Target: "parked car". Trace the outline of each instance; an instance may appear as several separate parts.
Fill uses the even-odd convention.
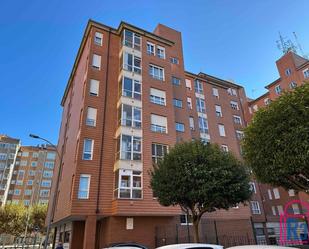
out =
[[[104,249],[112,249],[112,248],[114,249],[120,247],[122,248],[120,249],[149,249],[145,246],[137,243],[131,242],[122,242],[118,243],[113,243],[106,248]]]
[[[163,246],[156,248],[159,249],[223,249],[223,246],[219,245],[210,244],[196,243],[188,243],[184,244],[175,244]]]
[[[229,249],[298,249],[298,247],[287,247],[283,246],[269,245],[244,245],[242,246],[237,246],[226,248]]]

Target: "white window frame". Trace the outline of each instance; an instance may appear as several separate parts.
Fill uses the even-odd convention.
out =
[[[218,88],[212,88],[212,95],[216,97],[217,98],[219,98],[219,93]]]
[[[138,80],[127,77],[122,77],[121,95],[126,97],[134,99],[141,100],[142,90],[141,82]],[[131,88],[132,90],[125,89],[125,82],[126,78],[129,82],[130,80]],[[137,91],[137,89],[135,89],[139,87],[140,91]]]
[[[78,195],[78,199],[89,199],[89,193],[90,187],[91,175],[89,174],[81,174],[79,178],[79,182]],[[87,187],[85,189],[81,189],[81,179],[83,178],[87,179]]]
[[[165,59],[165,48],[161,46],[157,45],[156,53],[157,51],[157,57],[162,58],[160,59]]]
[[[155,44],[151,43],[152,42],[147,42],[147,54],[150,55],[155,56],[156,52],[155,49],[156,51],[155,47]]]
[[[127,71],[136,73],[137,74],[141,74],[142,72],[142,61],[141,57],[138,56],[127,52],[124,52],[123,57],[123,69]],[[128,56],[132,56],[132,64],[130,65],[128,61],[125,61],[130,57]],[[139,66],[138,64],[137,61],[139,61]]]
[[[209,133],[208,122],[206,118],[198,116],[200,117],[198,117],[199,123],[198,121],[199,125],[199,129],[200,133],[204,133],[208,134]]]
[[[257,193],[256,188],[255,182],[249,182],[250,188],[251,191],[256,194]]]
[[[218,124],[219,135],[222,137],[226,137],[225,127],[224,124]]]
[[[182,100],[174,98],[173,101],[173,105],[178,108],[182,108],[183,107],[183,103]]]
[[[280,199],[280,193],[278,188],[273,188],[274,199]]]
[[[165,121],[166,125],[164,126],[156,124],[153,124],[152,121],[151,122],[151,131],[161,133],[167,133],[167,117],[154,114],[151,114],[151,120],[154,118],[157,117],[157,118],[163,120],[161,119],[165,119],[166,123]]]
[[[116,189],[115,190],[117,193],[117,198],[122,199],[143,199],[143,173],[140,171],[135,170],[119,169],[120,170],[115,172],[118,173],[118,185]],[[130,192],[129,195],[129,197],[121,197],[121,190],[125,190]],[[128,183],[129,186],[126,186],[122,180],[122,176],[125,176],[129,178]],[[134,189],[136,191],[140,191],[140,198],[135,198],[133,197],[133,193]],[[134,178],[140,178],[140,186],[134,186]]]
[[[267,193],[268,191],[268,196],[269,200],[272,200],[273,199],[271,190],[269,188],[268,190]]]
[[[126,28],[123,33],[123,45],[140,51],[141,49],[141,45],[142,39],[140,35],[135,33],[130,30],[126,30]],[[132,41],[131,41],[125,38],[127,38],[127,33],[129,33],[129,31],[132,35]]]
[[[155,88],[151,88],[150,91],[150,102],[156,104],[165,106],[166,104],[166,92]],[[155,95],[156,91],[158,95]],[[157,96],[160,94],[162,96]]]
[[[189,118],[189,122],[190,128],[191,130],[195,130],[194,118],[190,116]]]
[[[141,128],[142,124],[142,109],[138,107],[128,105],[124,104],[121,104],[120,108],[121,108],[120,120],[119,121],[120,125],[130,127],[137,128]],[[124,112],[124,108],[125,106],[131,109],[131,117],[125,117]],[[135,113],[138,112],[140,113],[140,119],[136,119],[136,117]]]
[[[222,151],[227,152],[229,151],[229,149],[227,145],[222,144],[221,147]]]
[[[157,66],[153,64],[150,64],[149,67],[149,75],[153,78],[161,81],[165,81],[165,75],[164,68],[162,67]],[[158,75],[156,75],[156,74],[156,69],[158,73]]]
[[[221,117],[224,115],[222,113],[222,109],[220,105],[215,105],[215,109],[216,117]]]
[[[303,74],[305,79],[308,79],[309,77],[309,68],[305,68],[307,69],[303,70]]]
[[[196,79],[195,81],[194,79],[194,84],[195,92],[199,94],[203,94],[203,85],[202,81]]]
[[[192,106],[192,98],[191,97],[187,97],[187,105],[188,109],[191,109],[191,111],[193,107]]]
[[[181,79],[177,77],[173,76],[172,75],[172,80],[171,80],[173,85],[180,86],[181,84]]]
[[[192,81],[189,79],[185,79],[186,87],[187,89],[192,90]]]
[[[182,226],[189,225],[190,226],[194,224],[191,222],[190,221],[189,217],[191,217],[191,221],[192,219],[191,215],[188,216],[187,214],[183,214],[181,215],[180,216],[180,225],[184,225]],[[182,222],[182,216],[185,220],[185,222]]]
[[[175,128],[177,132],[184,132],[185,130],[185,125],[182,123],[176,122],[175,124]],[[184,129],[179,129],[181,127]]]
[[[177,64],[175,65],[179,64],[179,59],[176,57],[172,57],[171,56],[170,61],[172,64]]]
[[[88,105],[87,109],[86,120],[86,125],[89,126],[95,127],[96,125],[97,113],[97,109],[92,107],[89,107]]]
[[[299,203],[296,203],[292,204],[293,213],[296,214],[300,214],[300,208],[298,204]]]
[[[100,55],[94,54],[93,53],[92,60],[92,67],[95,69],[100,70],[101,68],[101,59],[102,59]],[[95,63],[97,62],[98,64]]]
[[[117,138],[119,139],[118,144],[119,142],[119,149],[120,151],[118,152],[120,160],[140,161],[142,160],[142,138],[140,137],[123,134],[122,134]],[[124,148],[123,139],[124,136],[130,137],[129,148],[129,150],[126,149],[128,148]],[[134,145],[140,145],[140,150],[137,150],[138,147],[134,147]],[[126,158],[126,154],[128,153],[130,154],[130,158]],[[138,157],[135,159],[136,154]]]
[[[290,82],[289,87],[291,89],[295,89],[297,87],[297,83],[295,81],[291,81],[293,82]]]
[[[85,138],[84,141],[83,152],[82,159],[85,160],[92,160],[93,158],[93,153],[94,141],[93,139]],[[90,151],[85,151],[86,142],[91,142],[91,147]],[[90,157],[88,158],[84,156],[86,155],[90,155]]]
[[[258,201],[250,201],[250,203],[252,214],[261,214],[261,212],[260,205]]]
[[[285,74],[288,76],[290,76],[292,72],[290,68],[288,68],[285,70]]]
[[[294,189],[290,189],[289,191],[288,189],[288,193],[290,197],[296,196],[295,195],[295,190]]]
[[[277,206],[278,212],[279,215],[284,214],[284,210],[282,205],[279,205]]]
[[[205,100],[201,98],[198,98],[197,96],[196,101],[196,106],[197,112],[204,113],[206,113],[206,107]]]
[[[94,43],[97,45],[102,46],[103,44],[103,34],[99,32],[95,32],[94,39]]]
[[[276,206],[272,206],[271,209],[272,207],[272,213],[275,217],[277,215],[276,208]]]
[[[233,120],[235,124],[237,124],[242,125],[242,121],[241,117],[237,115],[233,115]]]
[[[236,133],[236,137],[238,140],[242,140],[244,136],[244,132],[242,131],[237,130],[235,131]]]
[[[237,110],[239,110],[239,107],[238,102],[234,101],[230,101],[230,105],[232,109]]]
[[[275,92],[278,96],[279,95],[282,93],[282,89],[280,84],[278,85],[276,85],[274,89],[275,89]]]
[[[89,95],[92,96],[98,96],[99,94],[99,89],[100,81],[94,79],[90,79]]]

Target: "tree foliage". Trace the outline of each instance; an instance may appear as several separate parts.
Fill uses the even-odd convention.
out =
[[[205,144],[200,141],[193,141],[179,144],[172,148],[166,156],[156,165],[151,173],[151,187],[160,204],[164,206],[179,205],[183,211],[192,216],[192,220],[195,232],[194,237],[197,243],[199,239],[198,227],[200,219],[205,212],[211,212],[220,209],[227,209],[236,205],[244,202],[250,198],[251,192],[249,189],[249,178],[245,167],[230,153],[220,151],[219,145]]]
[[[30,231],[34,231],[36,227],[37,228],[39,229],[38,231],[42,233],[46,232],[45,231],[45,222],[47,211],[47,205],[34,205],[33,207],[32,205],[30,212],[29,229]]]
[[[287,189],[294,189],[300,191],[309,191],[309,84],[304,84],[298,87],[292,92],[286,93],[273,102],[266,108],[260,109],[255,115],[251,123],[245,130],[245,137],[243,141],[244,155],[246,161],[259,181],[277,186],[282,186]]]
[[[17,236],[20,236],[24,231],[27,217],[26,216],[26,209],[21,205],[12,204],[8,204],[3,207],[0,208],[0,234],[9,234]]]

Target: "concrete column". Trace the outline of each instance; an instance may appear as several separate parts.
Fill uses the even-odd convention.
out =
[[[83,248],[84,249],[95,249],[96,235],[96,225],[97,223],[96,216],[87,216],[85,223],[84,237]]]

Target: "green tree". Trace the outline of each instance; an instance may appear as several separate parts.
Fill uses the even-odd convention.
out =
[[[191,215],[194,228],[194,238],[195,242],[199,242],[199,223],[202,216],[205,212],[212,212],[218,209],[228,209],[240,203],[243,203],[250,198],[251,192],[249,189],[249,177],[247,171],[240,161],[235,158],[231,153],[222,152],[218,145],[205,144],[200,141],[193,141],[179,144],[172,148],[164,158],[155,165],[151,173],[151,187],[160,204],[164,206],[179,205],[187,215]]]
[[[259,110],[255,115],[251,123],[245,130],[245,137],[243,141],[243,146],[244,156],[246,161],[259,181],[277,186],[281,186],[287,189],[294,189],[298,191],[309,191],[309,83],[301,85],[291,92],[285,93],[267,107]]]
[[[8,234],[16,236],[18,236],[22,235],[23,231],[24,231],[27,217],[26,212],[27,211],[24,207],[23,205],[13,204],[8,204],[3,207],[0,208],[0,234]]]
[[[39,228],[39,232],[44,233],[45,231],[45,222],[47,211],[47,205],[35,205],[31,207],[29,211],[30,211],[29,227],[29,231],[34,231],[35,227]]]

